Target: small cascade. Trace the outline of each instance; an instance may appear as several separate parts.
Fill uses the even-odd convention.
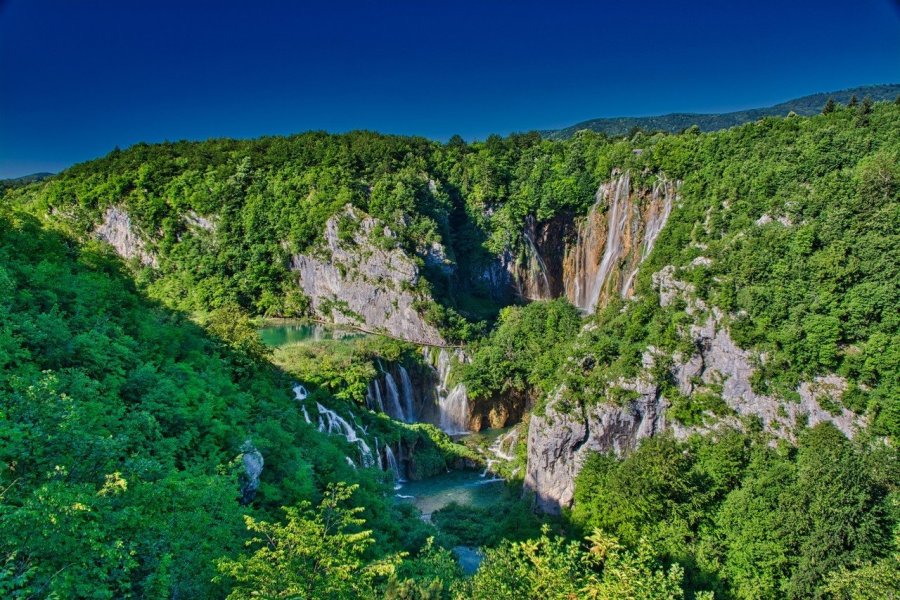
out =
[[[485,463],[485,468],[480,477],[487,477],[488,474],[495,473],[494,466],[501,462],[508,462],[514,460],[515,457],[513,453],[517,442],[519,433],[519,426],[515,426],[502,435],[498,436],[488,448],[488,452],[490,452],[495,458],[488,458]]]
[[[503,435],[498,437],[489,448],[489,451],[500,459],[507,461],[511,461],[515,458],[512,452],[518,439],[518,427],[513,427]]]
[[[467,392],[465,384],[458,384],[450,390],[451,357],[446,349],[441,349],[435,358],[426,348],[425,358],[435,371],[436,380],[435,389],[435,396],[437,400],[437,416],[436,423],[444,432],[453,435],[468,433],[469,415],[469,408]]]
[[[552,293],[548,275],[548,269],[529,231],[523,231],[523,238],[526,244],[526,252],[528,259],[529,280],[535,282],[537,290],[520,290],[520,295],[531,300],[547,298],[552,298]]]
[[[307,409],[305,405],[301,405],[302,413],[303,411],[304,418],[307,424],[311,424],[312,422],[308,413]]]
[[[357,467],[353,460],[348,456],[346,457],[345,457],[348,464],[355,469],[357,468]]]
[[[387,393],[387,412],[391,417],[402,421],[406,421],[402,405],[401,406],[399,392],[394,377],[388,372],[384,372],[385,381],[385,385]]]
[[[485,464],[485,467],[480,477],[485,478],[489,473],[493,473],[492,469],[494,465],[498,462],[496,459],[488,459]]]
[[[384,466],[380,450],[379,449],[379,442],[377,437],[374,438],[375,450],[375,455],[377,463],[378,469],[384,471]]]
[[[309,394],[305,387],[301,384],[297,384],[291,389],[295,394],[295,399],[299,401],[305,400]]]
[[[402,476],[398,461],[397,461],[390,445],[385,445],[385,456],[388,468],[393,474],[395,482],[398,484],[405,482]],[[399,489],[399,485],[395,488],[395,489]]]
[[[374,410],[376,409],[380,412],[384,412],[384,406],[378,381],[377,379],[370,382],[366,400],[372,404],[371,408]]]
[[[448,394],[439,398],[440,414],[440,428],[449,434],[461,434],[468,433],[468,419],[469,421],[467,391],[465,385],[461,383],[453,388]]]
[[[374,465],[374,458],[371,450],[363,438],[357,435],[357,431],[341,416],[317,402],[317,406],[319,414],[319,431],[343,435],[348,442],[358,444],[362,458],[362,464],[367,467]]]
[[[403,365],[398,365],[398,370],[400,375],[403,403],[405,410],[406,422],[411,423],[415,421],[414,398],[413,387],[408,372]]]

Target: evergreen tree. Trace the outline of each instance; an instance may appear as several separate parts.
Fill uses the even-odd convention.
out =
[[[835,109],[836,105],[833,98],[829,97],[827,101],[822,110],[822,114],[828,114],[832,113]]]

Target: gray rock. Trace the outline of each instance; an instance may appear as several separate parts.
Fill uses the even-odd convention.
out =
[[[559,389],[548,403],[544,415],[531,416],[528,434],[528,454],[525,488],[534,493],[536,507],[548,513],[556,513],[572,503],[575,479],[589,451],[612,452],[620,456],[638,444],[641,439],[669,430],[680,439],[694,432],[710,432],[723,427],[741,427],[741,418],[711,416],[711,424],[697,427],[686,427],[666,417],[667,402],[649,373],[661,351],[650,346],[642,356],[642,374],[634,380],[619,380],[608,386],[636,392],[636,399],[622,407],[605,400],[587,408],[579,406],[566,410],[565,389]],[[847,386],[846,380],[835,375],[819,377],[798,387],[799,403],[753,392],[751,381],[757,366],[765,357],[738,347],[728,333],[721,311],[708,307],[693,295],[693,287],[674,278],[674,268],[666,267],[653,275],[663,307],[682,297],[687,303],[685,311],[698,321],[689,328],[696,350],[689,358],[675,354],[672,373],[681,394],[690,395],[702,389],[721,388],[721,397],[736,416],[757,418],[769,434],[795,443],[796,425],[830,422],[850,438],[864,425],[864,419],[842,407],[833,414],[822,407],[819,401],[828,398],[836,407]]]
[[[147,244],[136,232],[127,213],[122,207],[112,206],[105,211],[103,221],[94,229],[94,235],[112,246],[118,255],[127,260],[137,258],[144,266],[158,267],[158,258],[147,249]]]
[[[559,514],[561,507],[570,506],[574,495],[575,479],[590,451],[613,452],[620,456],[636,445],[640,439],[656,434],[665,428],[664,403],[659,401],[656,387],[646,389],[647,394],[623,407],[609,404],[601,404],[587,408],[575,407],[569,412],[559,410],[560,400],[566,391],[561,388],[544,416],[533,415],[530,420],[528,435],[528,458],[524,486],[535,494],[535,504],[538,509],[551,514]]]
[[[388,241],[395,235],[371,217],[348,205],[345,210],[327,220],[324,245],[315,252],[295,255],[292,259],[291,269],[297,274],[299,287],[311,300],[313,309],[319,317],[335,323],[361,327],[373,331],[381,331],[407,340],[424,344],[443,344],[444,340],[435,327],[426,322],[414,306],[417,301],[425,299],[415,289],[420,277],[418,267],[399,247],[385,248],[383,244],[376,244],[372,238],[379,236]],[[353,227],[352,239],[341,240],[339,228],[342,218]]]
[[[256,448],[250,440],[246,440],[241,447],[242,454],[240,456],[242,466],[242,470],[239,476],[241,503],[246,504],[250,503],[254,498],[259,487],[260,481],[260,477],[264,467],[264,460],[262,455]]]

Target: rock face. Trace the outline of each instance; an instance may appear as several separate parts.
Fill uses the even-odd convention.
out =
[[[144,266],[158,267],[157,257],[148,250],[145,241],[134,231],[129,215],[121,207],[113,206],[105,211],[103,221],[94,229],[94,236],[110,244],[121,257],[128,260],[137,258]]]
[[[558,392],[544,416],[532,415],[529,423],[528,440],[528,454],[525,487],[534,492],[536,508],[555,515],[563,507],[571,504],[573,498],[575,479],[590,451],[601,452],[613,451],[618,455],[635,446],[639,440],[657,433],[665,428],[664,405],[659,399],[654,385],[646,394],[626,407],[599,405],[586,409],[577,405],[568,412],[560,410],[562,390]]]
[[[260,478],[264,465],[264,460],[262,455],[255,447],[249,439],[241,447],[241,463],[243,469],[239,476],[241,503],[246,504],[250,503],[254,498],[259,487]]]
[[[681,393],[688,396],[699,391],[721,390],[720,395],[734,416],[710,416],[711,425],[689,428],[665,417],[669,403],[649,374],[659,352],[651,347],[644,352],[642,373],[634,380],[613,382],[599,397],[614,387],[627,390],[637,397],[621,406],[602,398],[591,407],[570,406],[564,387],[558,390],[545,409],[545,414],[531,416],[528,435],[528,457],[525,487],[534,493],[537,508],[552,514],[572,503],[575,479],[589,451],[612,452],[620,456],[638,444],[641,439],[669,430],[677,437],[684,437],[694,431],[708,431],[725,426],[741,427],[742,421],[737,417],[750,417],[759,420],[768,433],[794,442],[795,426],[829,421],[850,438],[862,424],[861,418],[845,408],[828,412],[819,402],[826,399],[836,402],[847,388],[846,381],[834,375],[819,377],[798,387],[799,403],[755,393],[750,385],[755,366],[762,358],[738,347],[731,338],[724,323],[724,315],[715,308],[710,309],[694,296],[690,285],[675,279],[673,267],[666,267],[653,276],[663,307],[682,297],[687,303],[686,312],[698,322],[689,329],[696,351],[689,357],[675,355],[672,373]]]
[[[318,317],[335,323],[362,327],[371,331],[382,332],[417,343],[440,345],[445,342],[435,327],[426,322],[414,306],[421,297],[415,290],[420,274],[417,266],[403,251],[392,244],[394,234],[375,220],[348,205],[344,210],[327,221],[323,247],[312,253],[294,255],[291,267],[298,277],[298,285],[311,300],[313,309]],[[385,243],[375,243],[374,237],[380,237]]]

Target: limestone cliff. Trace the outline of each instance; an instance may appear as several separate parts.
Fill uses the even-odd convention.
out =
[[[112,206],[105,211],[103,219],[94,229],[94,236],[110,244],[117,253],[126,260],[137,259],[142,265],[158,267],[158,259],[149,249],[147,244],[136,231],[127,212],[122,207]]]
[[[316,316],[335,323],[362,327],[368,330],[384,333],[418,343],[442,345],[444,341],[437,329],[425,321],[415,304],[423,299],[416,289],[420,276],[419,268],[411,258],[395,245],[393,232],[371,217],[348,205],[344,210],[327,221],[322,245],[311,252],[293,255],[290,268],[296,273],[299,287],[310,300]]]
[[[543,414],[531,416],[528,435],[528,459],[525,487],[534,493],[536,506],[543,511],[554,513],[572,503],[575,479],[590,451],[622,454],[635,447],[641,439],[669,430],[677,437],[684,437],[694,431],[709,431],[724,426],[742,427],[748,418],[758,421],[772,435],[793,441],[797,425],[829,421],[846,435],[852,436],[863,423],[860,418],[845,408],[832,412],[825,410],[820,402],[825,396],[837,401],[846,389],[846,381],[833,375],[802,383],[797,389],[798,403],[754,392],[751,382],[757,363],[765,358],[738,347],[729,335],[723,314],[695,297],[693,287],[675,278],[674,268],[667,267],[652,276],[662,305],[667,306],[679,297],[687,303],[685,311],[696,320],[688,332],[696,350],[690,357],[675,354],[672,375],[680,393],[686,395],[716,388],[731,415],[711,415],[704,426],[686,427],[665,415],[670,403],[650,374],[660,351],[651,347],[644,352],[642,373],[635,379],[615,381],[597,394],[597,402],[587,407],[567,401],[565,388],[560,388],[548,402]],[[614,388],[629,390],[635,398],[623,405],[612,402],[607,394]]]

